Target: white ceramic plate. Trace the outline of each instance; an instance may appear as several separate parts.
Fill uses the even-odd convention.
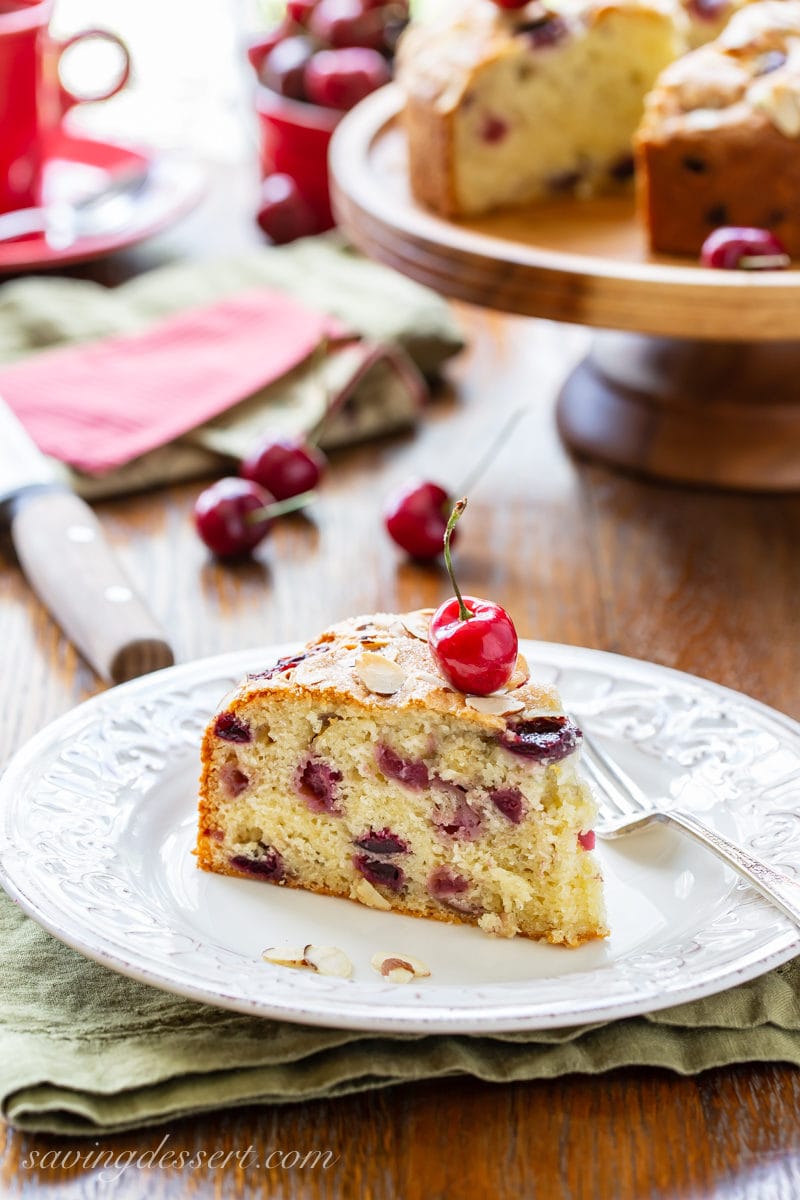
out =
[[[607,942],[570,950],[525,941],[492,939],[475,929],[377,912],[345,901],[199,872],[192,856],[201,730],[222,696],[245,671],[262,669],[289,647],[271,647],[180,666],[134,681],[85,703],[38,734],[14,759],[0,782],[0,882],[36,921],[76,950],[124,974],[196,1000],[252,1014],[363,1030],[482,1033],[566,1026],[637,1014],[705,996],[752,978],[800,953],[800,939],[791,924],[701,848],[662,828],[600,847],[612,935]],[[604,743],[643,786],[697,811],[769,860],[789,867],[800,863],[800,820],[796,798],[800,771],[800,725],[740,694],[655,665],[585,649],[530,642],[522,645],[535,677],[558,685],[568,708]],[[353,980],[339,980],[266,964],[260,954],[267,945],[309,943],[340,946],[356,965]],[[387,984],[368,965],[373,952],[409,953],[432,966],[431,978],[411,985]]]

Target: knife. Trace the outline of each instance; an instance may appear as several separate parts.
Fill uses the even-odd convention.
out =
[[[100,524],[89,506],[58,479],[56,467],[42,454],[8,406],[0,398],[0,515],[8,525],[20,565],[32,588],[73,643],[101,677],[115,684],[172,664],[174,657],[163,631],[147,609],[106,542]]]

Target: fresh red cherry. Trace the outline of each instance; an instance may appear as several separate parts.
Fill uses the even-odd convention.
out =
[[[201,492],[195,503],[194,512],[195,526],[202,540],[217,557],[225,559],[246,555],[260,543],[270,530],[276,517],[304,506],[313,498],[307,494],[277,504],[273,496],[257,483],[237,477],[227,477],[219,480]]]
[[[453,571],[450,553],[450,543],[455,525],[466,507],[466,498],[457,502],[448,522],[444,539],[445,560],[455,595],[436,610],[430,622],[428,636],[429,647],[439,670],[453,686],[464,692],[476,695],[487,695],[503,687],[511,677],[518,658],[518,637],[512,621],[504,609],[492,602],[461,594]]]
[[[320,231],[315,215],[301,194],[294,180],[288,175],[277,173],[267,177],[261,185],[260,204],[257,214],[257,221],[263,232],[278,246],[303,237],[311,236]]]
[[[284,500],[309,491],[316,487],[327,465],[327,458],[317,447],[297,438],[271,436],[264,440],[241,462],[240,473],[242,477],[253,481],[265,488],[278,500]]]
[[[319,105],[342,110],[348,110],[370,93],[389,82],[391,75],[389,66],[377,50],[361,47],[352,47],[347,49],[323,50],[315,54],[308,63],[305,72],[305,86],[308,99]]]
[[[304,78],[306,66],[314,54],[315,46],[311,39],[302,34],[281,39],[266,56],[263,61],[259,77],[264,85],[282,96],[298,100],[305,100],[305,85]]]
[[[453,502],[451,496],[437,483],[412,479],[403,484],[389,499],[384,509],[384,524],[395,543],[416,559],[434,559],[442,553],[445,533]]]
[[[362,0],[319,0],[309,22],[310,33],[325,45],[334,48],[357,47],[368,47],[376,49],[381,45],[383,34],[383,18],[380,10],[368,8]]]
[[[730,226],[717,228],[706,238],[701,251],[701,262],[705,267],[730,270],[767,270],[784,269],[790,265],[790,259],[782,242],[772,231],[766,229]]]
[[[508,10],[513,10],[523,8],[528,2],[528,0],[493,0],[493,1],[497,7]]]
[[[304,27],[308,25],[309,20],[319,0],[287,0],[286,9],[286,13],[289,18],[296,23]]]

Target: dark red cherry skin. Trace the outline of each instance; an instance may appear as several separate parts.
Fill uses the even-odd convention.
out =
[[[307,64],[304,78],[307,97],[312,103],[339,110],[348,110],[369,94],[390,81],[391,71],[386,61],[377,50],[359,46],[340,49],[322,50],[315,54]]]
[[[312,236],[318,232],[317,222],[313,212],[301,194],[294,180],[288,175],[277,173],[267,177],[261,185],[260,204],[257,215],[257,222],[262,230],[275,245],[282,245],[303,237]]]
[[[396,544],[414,558],[428,560],[438,557],[443,551],[444,535],[452,506],[452,498],[441,486],[432,482],[413,479],[403,484],[388,500],[384,509],[384,524],[389,534]],[[458,530],[454,530],[450,541],[455,541]]]
[[[280,39],[263,60],[259,78],[264,85],[282,96],[297,100],[305,100],[305,69],[315,50],[315,44],[311,39],[301,34]]]
[[[316,487],[327,465],[327,460],[321,451],[302,440],[288,437],[269,437],[259,445],[243,461],[239,470],[242,477],[256,482],[266,489],[278,500],[288,499]]]
[[[379,48],[383,40],[383,18],[379,10],[369,8],[360,0],[319,0],[309,22],[309,30],[323,45],[334,48],[359,47]]]
[[[496,6],[502,9],[511,10],[519,9],[525,6],[528,2],[528,0],[493,0]]]
[[[747,227],[724,226],[715,230],[706,238],[701,251],[701,263],[706,267],[729,270],[743,269],[750,270],[783,269],[791,263],[782,242],[771,230]]]
[[[202,491],[195,502],[194,513],[195,526],[200,537],[216,557],[224,559],[239,557],[250,553],[264,538],[274,522],[270,516],[248,522],[248,515],[272,504],[275,500],[266,489],[251,481],[235,477],[224,477]]]
[[[289,18],[296,23],[306,28],[310,18],[319,0],[287,0],[286,9],[286,13]]]
[[[473,615],[468,619],[461,620],[458,600],[454,597],[444,602],[432,616],[428,635],[429,647],[440,671],[456,689],[470,694],[487,695],[503,687],[512,675],[518,655],[518,637],[511,618],[501,606],[475,597],[463,596],[464,606]]]

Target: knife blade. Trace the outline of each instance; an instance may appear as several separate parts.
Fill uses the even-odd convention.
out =
[[[30,585],[75,646],[103,679],[116,683],[171,665],[175,659],[164,633],[140,597],[106,541],[101,526],[92,509],[58,478],[56,468],[40,451],[8,405],[0,397],[0,517],[7,522],[20,565]]]

